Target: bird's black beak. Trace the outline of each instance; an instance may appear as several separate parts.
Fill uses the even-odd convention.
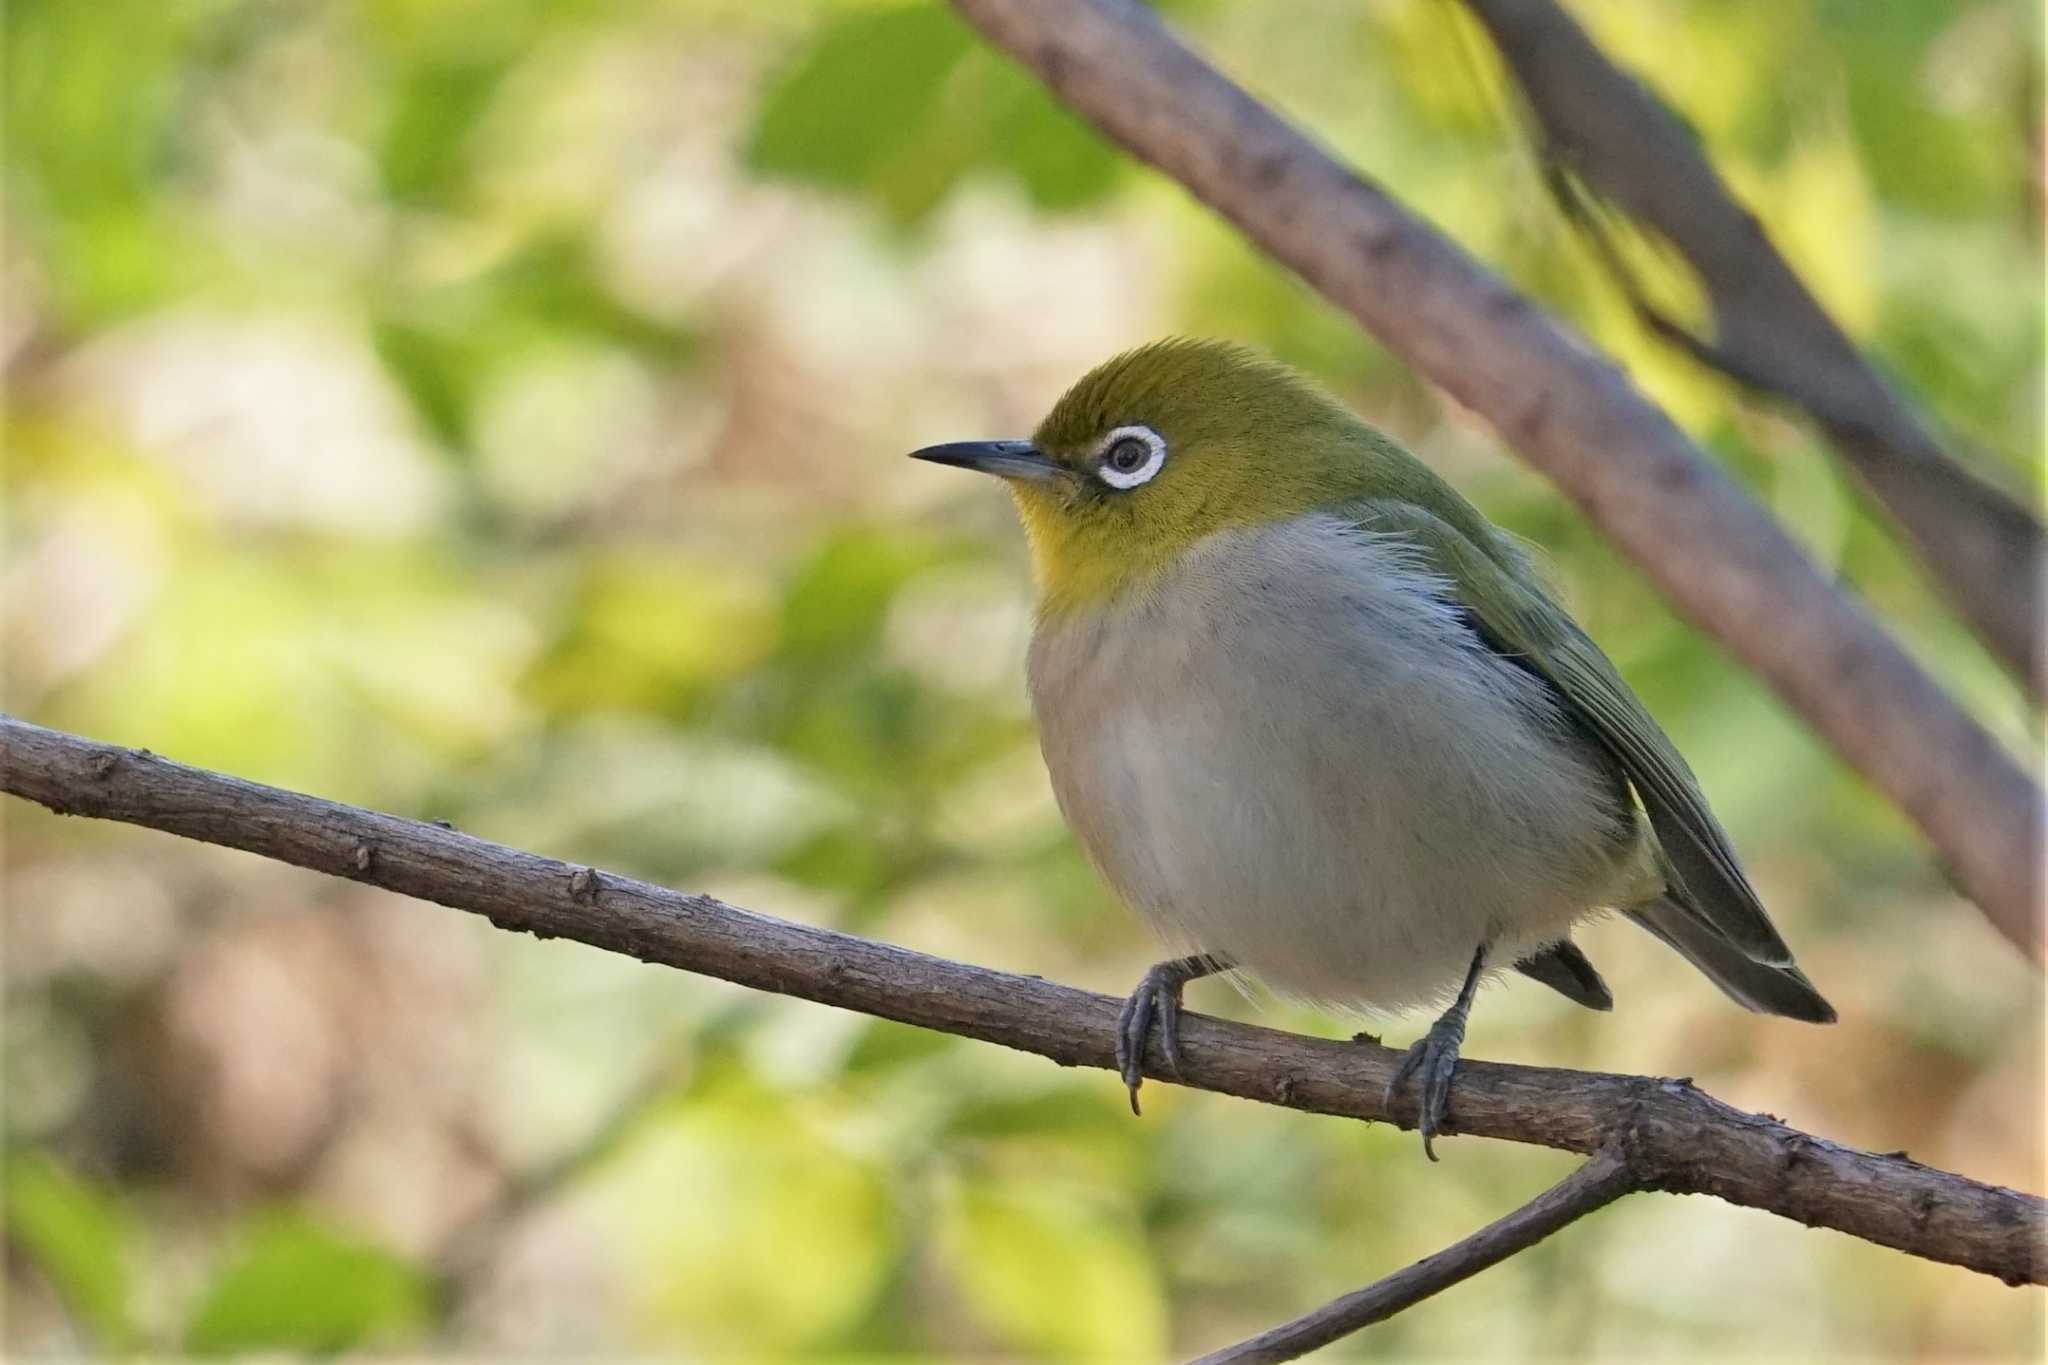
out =
[[[910,453],[910,458],[987,473],[1008,479],[1036,482],[1054,482],[1065,478],[1069,471],[1028,441],[1014,440],[958,442],[929,446]]]

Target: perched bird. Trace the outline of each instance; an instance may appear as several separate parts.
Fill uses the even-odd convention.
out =
[[[1749,1009],[1819,1023],[1835,1019],[1774,928],[1687,764],[1606,657],[1547,591],[1522,549],[1423,464],[1294,373],[1229,343],[1169,339],[1115,357],[1062,396],[1032,438],[928,446],[913,458],[990,473],[1008,481],[1029,540],[1040,599],[1027,672],[1044,755],[1062,813],[1107,881],[1180,955],[1149,970],[1124,1007],[1117,1058],[1134,1107],[1154,1026],[1169,1073],[1178,1070],[1181,988],[1198,976],[1240,970],[1289,997],[1381,1013],[1449,1000],[1449,1007],[1405,1056],[1388,1093],[1419,1077],[1418,1125],[1432,1160],[1475,990],[1485,975],[1508,966],[1595,1010],[1611,1008],[1609,989],[1569,935],[1576,924],[1610,909],[1626,913]]]

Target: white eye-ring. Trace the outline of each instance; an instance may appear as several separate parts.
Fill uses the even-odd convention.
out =
[[[1166,443],[1158,433],[1142,424],[1114,428],[1103,439],[1095,472],[1104,483],[1117,490],[1127,490],[1148,482],[1159,472],[1166,458]]]

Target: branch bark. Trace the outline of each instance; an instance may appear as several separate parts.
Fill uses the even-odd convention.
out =
[[[1194,1365],[1273,1365],[1296,1358],[1389,1317],[1496,1264],[1645,1185],[1626,1153],[1617,1146],[1600,1149],[1572,1174],[1525,1205],[1448,1248],[1287,1323],[1200,1358]]]
[[[1640,566],[1687,617],[1724,642],[1920,827],[1960,886],[2006,937],[2038,964],[2043,957],[2035,843],[2045,813],[2041,790],[2000,745],[1936,685],[1867,613],[1825,581],[1785,533],[1610,363],[1374,185],[1354,174],[1178,42],[1149,10],[1131,0],[952,0],[973,25],[1037,74],[1065,102],[1126,149],[1178,181],[1465,406],[1490,422],[1513,448],[1548,474]]]
[[[1713,311],[1716,340],[1706,344],[1655,313],[1623,276],[1633,300],[1660,333],[1740,382],[1784,397],[1809,412],[1903,532],[1948,599],[1982,639],[2039,697],[2048,689],[2048,655],[2040,646],[2042,587],[2048,564],[2042,525],[2023,505],[1948,456],[1904,399],[1869,365],[1772,244],[1758,220],[1731,194],[1694,138],[1644,85],[1611,63],[1578,24],[1552,0],[1465,0],[1509,66],[1539,127],[1546,161],[1564,168],[1678,249],[1698,274]]]
[[[233,848],[482,915],[503,929],[570,939],[635,958],[1045,1056],[1057,1063],[1113,1069],[1118,999],[941,959],[843,933],[793,923],[489,842],[459,832],[258,784],[0,717],[0,789],[63,813],[121,821]],[[1890,1156],[1847,1148],[1718,1102],[1688,1081],[1469,1062],[1459,1063],[1449,1130],[1590,1154],[1620,1143],[1642,1188],[1715,1197],[2019,1284],[2048,1282],[2048,1206],[2039,1198]],[[1155,1078],[1307,1111],[1412,1126],[1413,1113],[1389,1111],[1384,1093],[1402,1054],[1377,1045],[1306,1038],[1190,1014],[1181,1029],[1182,1073],[1167,1077],[1155,1037],[1145,1068]]]

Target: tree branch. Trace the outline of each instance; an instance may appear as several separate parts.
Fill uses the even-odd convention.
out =
[[[1752,387],[1787,398],[1818,420],[1838,450],[1899,525],[1943,592],[1985,643],[2040,697],[2048,688],[2048,654],[2040,647],[2041,593],[2048,557],[2042,525],[2023,505],[1945,454],[1903,398],[1872,369],[1775,248],[1755,217],[1731,195],[1696,140],[1651,92],[1608,60],[1579,25],[1552,0],[1466,0],[1508,64],[1540,131],[1546,162],[1566,169],[1674,246],[1696,270],[1713,310],[1716,340],[1706,344],[1651,310],[1659,334],[1680,342],[1695,358]],[[1640,313],[1646,306],[1623,269],[1619,276]]]
[[[933,957],[828,929],[805,926],[488,842],[459,832],[244,781],[0,716],[0,789],[64,813],[127,822],[245,851],[483,915],[501,928],[573,940],[635,958],[1045,1056],[1061,1064],[1113,1068],[1117,999]],[[1460,1063],[1449,1130],[1589,1154],[1620,1142],[1642,1187],[1708,1195],[2017,1283],[2044,1283],[2048,1207],[2038,1198],[1889,1156],[1844,1147],[1721,1103],[1684,1081],[1473,1062]],[[1317,1113],[1412,1125],[1413,1111],[1389,1112],[1384,1093],[1401,1054],[1376,1045],[1315,1039],[1189,1014],[1181,1030],[1182,1073],[1169,1079],[1154,1039],[1146,1074],[1196,1087]]]
[[[1789,538],[1612,365],[1381,190],[1344,167],[1183,46],[1135,0],[952,0],[965,17],[1112,139],[1181,183],[1464,405],[1490,422],[1510,445],[1554,479],[1690,619],[1726,643],[1922,829],[1960,885],[2006,937],[2037,963],[2043,956],[2034,842],[2044,814],[2042,792],[2009,754],[1931,680],[1869,615],[1825,581]]]
[[[1394,1315],[1530,1247],[1581,1218],[1647,1186],[1620,1149],[1605,1146],[1563,1180],[1523,1206],[1450,1247],[1296,1319],[1200,1358],[1194,1365],[1278,1365]]]

